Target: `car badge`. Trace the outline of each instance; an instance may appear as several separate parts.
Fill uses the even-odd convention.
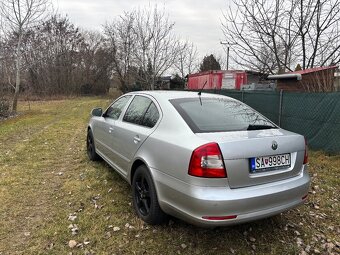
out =
[[[278,147],[278,145],[276,141],[273,141],[272,144],[272,146],[271,146],[273,150],[276,150]]]

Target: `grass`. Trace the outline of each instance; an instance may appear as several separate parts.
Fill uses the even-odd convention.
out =
[[[148,226],[136,217],[131,204],[131,194],[129,185],[117,174],[103,162],[96,163],[88,161],[85,150],[86,126],[91,108],[98,106],[106,106],[110,100],[98,98],[79,98],[55,101],[38,101],[30,104],[30,108],[24,103],[20,103],[20,116],[0,122],[0,254],[95,254],[258,254],[287,254],[310,253],[339,254],[340,218],[339,211],[340,156],[328,156],[321,152],[310,152],[310,168],[312,183],[309,198],[303,206],[271,218],[237,226],[212,229],[202,229],[173,218],[167,226]],[[69,247],[69,240],[75,240],[78,244],[73,249]],[[73,222],[69,219],[70,215],[76,216]],[[72,227],[78,230],[76,234],[72,234]]]

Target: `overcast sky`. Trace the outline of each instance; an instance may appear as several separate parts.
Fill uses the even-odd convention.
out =
[[[143,0],[56,0],[52,0],[54,5],[60,13],[67,14],[73,23],[83,28],[92,29],[101,29],[101,25],[108,21],[110,21],[125,11],[130,11],[139,6],[141,7],[156,4],[161,7],[165,6],[166,11],[168,11],[171,21],[175,22],[175,31],[181,38],[186,39],[192,42],[197,46],[200,56],[204,56],[210,54],[224,55],[225,54],[219,42],[224,39],[221,30],[221,25],[222,13],[226,10],[230,0],[169,0],[165,1]]]

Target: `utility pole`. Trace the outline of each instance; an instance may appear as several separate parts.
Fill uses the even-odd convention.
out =
[[[225,41],[220,41],[220,44],[223,45],[227,45],[226,48],[227,46],[227,50],[226,54],[227,52],[227,57],[226,70],[229,70],[229,54],[230,46],[231,44],[229,42]]]

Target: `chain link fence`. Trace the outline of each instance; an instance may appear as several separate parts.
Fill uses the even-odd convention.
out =
[[[323,150],[330,153],[340,153],[340,92],[330,93],[297,93],[290,92],[244,91],[214,90],[206,90],[203,92],[222,94],[242,101],[267,117],[275,123],[284,129],[304,135],[308,141],[309,147],[315,150]]]

